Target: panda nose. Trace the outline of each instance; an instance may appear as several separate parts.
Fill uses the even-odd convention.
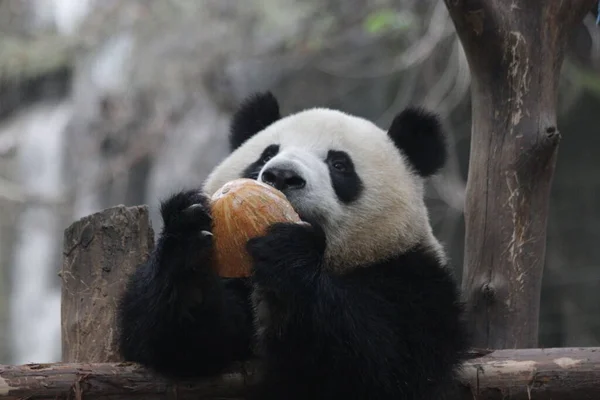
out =
[[[264,171],[261,176],[261,180],[265,183],[268,184],[281,191],[293,189],[301,189],[306,185],[306,181],[295,171],[291,169],[272,167]]]

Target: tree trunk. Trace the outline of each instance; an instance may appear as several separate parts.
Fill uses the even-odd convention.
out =
[[[137,265],[148,257],[154,246],[154,235],[146,206],[132,207],[117,206],[85,217],[74,223],[64,231],[64,260],[61,273],[62,281],[62,358],[64,362],[114,362],[122,360],[116,346],[116,323],[115,318],[117,301],[121,296],[127,279]]]
[[[468,306],[470,327],[477,347],[498,348],[537,347],[539,303],[545,254],[546,226],[549,197],[560,135],[556,123],[556,107],[558,82],[565,44],[572,29],[597,0],[469,0],[445,0],[468,60],[472,75],[472,140],[465,209],[465,258],[463,285]]]

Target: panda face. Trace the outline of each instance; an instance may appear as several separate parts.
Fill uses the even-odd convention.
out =
[[[317,222],[323,227],[327,236],[327,266],[338,270],[377,261],[401,252],[419,243],[426,242],[434,247],[440,247],[432,236],[423,196],[423,169],[400,149],[394,137],[369,121],[334,110],[314,108],[274,121],[246,139],[211,173],[204,185],[205,193],[212,194],[228,181],[242,177],[257,179],[273,186],[284,193],[301,218]]]
[[[351,157],[346,151],[317,146],[304,148],[299,144],[283,147],[279,144],[271,144],[265,148],[258,159],[244,170],[243,177],[257,179],[274,187],[284,193],[301,217],[324,224],[333,223],[327,216],[342,215],[344,207],[359,199],[363,188],[362,182],[355,168]]]

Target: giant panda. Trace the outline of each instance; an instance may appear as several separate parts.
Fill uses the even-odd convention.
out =
[[[250,399],[312,400],[327,399],[445,399],[456,390],[458,369],[465,358],[468,342],[462,316],[463,306],[442,245],[434,238],[424,200],[424,180],[441,169],[446,159],[446,138],[436,115],[419,108],[408,108],[399,113],[386,131],[367,120],[337,110],[313,108],[282,117],[277,99],[268,91],[246,98],[232,118],[229,140],[232,152],[209,174],[202,188],[182,191],[163,201],[160,210],[164,224],[153,253],[132,275],[118,306],[119,348],[124,358],[148,367],[168,377],[183,378],[210,376],[224,371],[235,361],[258,359],[257,384],[250,389]],[[224,279],[217,276],[209,266],[212,240],[209,196],[228,181],[243,177],[259,180],[282,191],[305,223],[274,223],[264,236],[250,239],[246,245],[254,264],[251,278]]]

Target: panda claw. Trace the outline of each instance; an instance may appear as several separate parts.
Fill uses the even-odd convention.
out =
[[[200,207],[204,206],[203,205],[199,203],[194,203],[196,204],[193,204],[189,206],[185,209],[186,213],[188,211],[192,211],[197,208]]]
[[[208,236],[212,236],[214,235],[210,232],[205,230],[203,230],[200,232],[201,236],[205,237]]]

